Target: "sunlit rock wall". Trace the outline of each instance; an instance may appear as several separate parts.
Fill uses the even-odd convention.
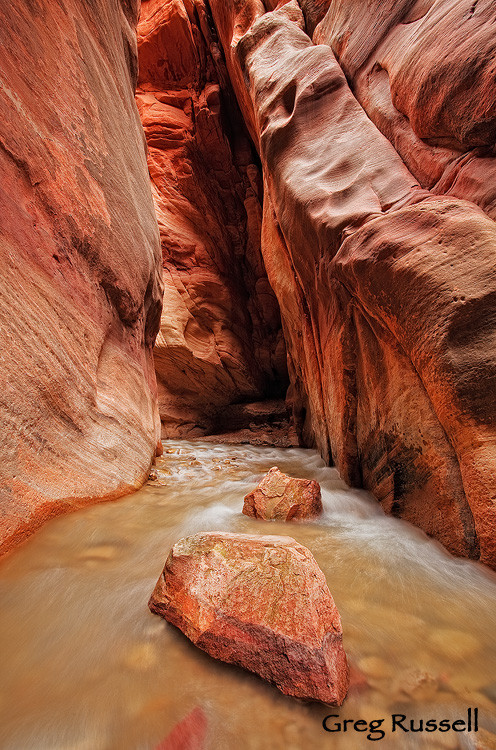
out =
[[[146,166],[145,143],[134,98],[137,69],[135,26],[139,8],[135,0],[13,0],[0,8],[0,157],[2,178],[0,182],[0,368],[1,374],[0,553],[10,548],[52,515],[100,499],[116,497],[139,487],[146,477],[160,436],[152,348],[159,324],[161,304],[160,243]]]

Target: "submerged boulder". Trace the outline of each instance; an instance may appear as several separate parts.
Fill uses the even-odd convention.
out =
[[[280,471],[277,467],[273,467],[265,476],[254,491],[245,496],[244,501],[243,513],[248,516],[266,520],[274,519],[288,521],[315,517],[322,512],[322,507],[320,485],[314,480],[292,478]]]
[[[205,714],[201,708],[197,705],[187,716],[174,726],[172,730],[163,741],[156,746],[154,750],[204,750],[206,745],[206,738],[208,726]]]
[[[213,657],[242,667],[256,673],[287,695],[341,706],[346,695],[349,683],[349,671],[342,643],[342,631],[340,617],[323,574],[309,550],[289,537],[244,535],[216,532],[194,534],[174,544],[149,602],[150,609],[177,627],[195,644]]]

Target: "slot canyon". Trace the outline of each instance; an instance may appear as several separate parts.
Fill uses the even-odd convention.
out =
[[[33,686],[45,678],[35,656],[37,625],[25,623],[26,664],[5,649],[9,672],[20,676],[1,693],[37,707],[29,731],[17,717],[0,732],[4,750],[212,750],[232,746],[244,729],[231,704],[236,690],[260,719],[259,734],[238,744],[241,750],[329,747],[320,711],[298,704],[292,737],[290,698],[275,697],[252,676],[237,678],[236,667],[219,667],[143,611],[169,550],[183,537],[201,533],[278,534],[315,554],[343,620],[344,648],[350,643],[351,705],[359,719],[362,690],[372,691],[367,713],[431,705],[447,706],[480,706],[483,735],[471,744],[410,744],[411,748],[483,750],[496,746],[494,620],[496,601],[496,11],[493,0],[50,0],[14,0],[0,9],[0,370],[1,374],[0,581],[8,602],[0,635],[9,644],[34,575],[45,570],[29,608],[51,633],[49,576],[59,570],[58,591],[93,591],[83,643],[100,642],[101,655],[62,678],[49,706]],[[279,515],[241,514],[244,496],[275,467],[322,487],[320,510],[289,526]],[[45,716],[78,678],[89,699],[89,741],[77,744],[67,724],[39,735]],[[117,613],[116,648],[128,648],[120,663],[134,676],[129,689],[107,680],[113,641],[102,612],[107,598]],[[160,698],[184,667],[189,664],[193,680],[219,691],[219,714],[207,711],[206,690]],[[401,651],[403,634],[410,654],[417,653],[421,619],[427,645],[418,677]],[[61,644],[76,637],[77,604],[69,597]],[[110,726],[100,704],[115,688],[114,718],[120,700],[128,713]],[[160,637],[174,656],[162,675],[155,654]],[[131,619],[147,616],[144,643],[133,642]],[[367,625],[367,591],[371,624],[370,649],[359,646]],[[131,687],[147,696],[143,707],[132,708]],[[425,615],[432,601],[444,603],[443,614]],[[273,730],[271,721],[279,710],[284,729]],[[356,750],[351,734],[336,746]],[[393,656],[389,670],[381,628]],[[59,657],[43,645],[46,664]],[[157,717],[168,710],[167,735]],[[416,606],[403,604],[414,590]],[[386,737],[383,748],[400,747]],[[67,701],[78,712],[76,695]],[[467,635],[473,613],[475,633]]]
[[[146,479],[155,447],[161,436],[191,438],[242,431],[249,442],[268,427],[277,443],[315,447],[351,486],[370,489],[386,511],[414,523],[455,553],[496,566],[494,341],[496,285],[494,266],[496,199],[494,51],[494,10],[490,3],[402,1],[368,3],[365,16],[356,2],[239,2],[143,0],[136,41],[137,3],[103,2],[63,7],[25,0],[5,14],[2,159],[3,266],[2,270],[3,432],[1,550],[7,551],[53,514],[136,490]],[[150,185],[146,173],[143,137],[133,100],[134,88],[146,139]]]
[[[424,2],[369,3],[364,19],[358,2],[235,3],[230,12],[223,1],[165,3],[144,1],[138,35],[140,66],[137,100],[148,143],[148,160],[162,243],[165,275],[164,313],[155,356],[164,435],[192,437],[220,430],[226,404],[259,399],[282,389],[287,359],[290,387],[287,396],[301,445],[316,447],[351,486],[368,488],[386,510],[419,526],[454,553],[496,565],[496,540],[493,331],[495,322],[494,221],[496,215],[494,47],[494,10],[487,4]],[[449,28],[449,48],[424,55],[424,45],[443,44]]]

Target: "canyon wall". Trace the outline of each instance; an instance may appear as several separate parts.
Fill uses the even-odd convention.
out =
[[[148,144],[148,161],[162,244],[165,291],[161,328],[155,348],[160,413],[164,437],[196,437],[228,428],[226,405],[284,396],[287,386],[286,354],[277,300],[268,281],[261,254],[262,186],[258,158],[245,130],[204,2],[144,0],[138,30],[140,68],[137,100]]]
[[[139,10],[139,0],[15,0],[0,9],[0,158],[1,162],[0,213],[2,251],[0,262],[1,455],[0,470],[0,553],[12,547],[52,515],[101,499],[116,497],[139,487],[146,478],[160,436],[152,348],[160,320],[162,290],[159,237],[146,166],[145,143],[134,98],[137,70],[135,27]]]
[[[495,98],[494,75],[496,10],[490,0],[372,0],[366,4],[349,0],[264,0],[211,0],[210,49],[222,47],[229,83],[219,77],[222,91],[233,86],[246,128],[260,156],[264,180],[261,249],[267,277],[280,305],[291,383],[289,394],[305,445],[315,445],[329,462],[333,459],[347,483],[371,489],[386,511],[412,521],[455,553],[496,566],[496,353]],[[207,14],[202,0],[166,4],[171,14],[191,18]],[[163,63],[183,42],[170,33],[159,56]],[[189,50],[199,37],[195,31],[188,39]]]
[[[151,352],[155,337],[159,403],[164,435],[202,436],[218,429],[230,405],[281,397],[287,389],[303,444],[317,447],[351,485],[370,488],[386,510],[418,525],[453,552],[496,566],[496,340],[495,9],[488,0],[355,0],[235,0],[145,0],[139,29],[140,67],[136,55],[137,0],[18,0],[2,11],[0,74],[1,217],[0,306],[2,461],[0,472],[0,552],[7,550],[53,514],[131,491],[145,480],[159,437],[156,382]],[[145,142],[133,95],[138,83],[138,103],[148,143],[148,179]],[[166,292],[161,317],[162,265]]]

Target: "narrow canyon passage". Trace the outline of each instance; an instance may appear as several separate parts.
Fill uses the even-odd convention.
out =
[[[482,0],[473,7],[468,0],[368,2],[366,13],[360,3],[338,0],[262,1],[144,0],[138,31],[139,70],[137,101],[148,145],[148,165],[160,231],[165,283],[164,310],[155,352],[162,436],[196,438],[220,429],[226,405],[285,395],[295,417],[301,445],[317,448],[350,486],[370,489],[384,510],[417,525],[455,554],[496,566],[495,431],[496,420],[494,334],[496,317],[494,132],[494,4]],[[422,50],[439,44],[446,37],[444,56],[439,63]]]
[[[324,750],[329,747],[350,750],[371,747],[366,735],[355,732],[328,734],[321,728],[324,716],[337,713],[342,719],[385,719],[381,748],[470,749],[485,729],[496,731],[496,647],[494,639],[496,576],[476,563],[453,558],[421,532],[402,521],[386,516],[369,493],[349,489],[314,451],[168,441],[157,466],[158,480],[126,499],[85,509],[53,520],[0,565],[0,661],[2,665],[0,692],[0,748],[13,750],[154,750],[176,723],[198,706],[206,723],[206,747],[212,750]],[[205,530],[290,535],[312,550],[328,581],[342,617],[345,647],[353,667],[363,674],[340,710],[287,698],[255,676],[213,660],[190,644],[178,631],[148,611],[147,602],[171,545],[183,536]],[[287,524],[257,522],[241,514],[243,497],[273,464],[289,474],[318,479],[322,486],[324,514],[318,521]],[[390,733],[391,713],[427,719],[466,719],[467,707],[479,707],[480,735],[461,733]]]
[[[495,750],[496,730],[496,3],[492,0],[15,0],[0,7],[0,556],[0,732],[0,750],[362,750],[377,740],[385,750]],[[171,547],[188,534],[231,531],[230,544],[253,578],[234,568],[235,593],[219,558],[200,558],[211,580],[204,586],[192,563],[192,607],[171,567],[182,615],[200,620],[198,647],[147,608],[148,601]],[[274,465],[290,476],[320,481],[324,513],[304,522],[257,521],[242,514],[243,498]],[[322,569],[290,579],[284,554],[275,564],[258,538],[243,546],[243,534],[293,536]],[[272,688],[279,665],[299,690],[301,674],[332,689],[336,663],[342,678],[340,693],[294,692],[323,702],[304,703]],[[233,665],[243,650],[265,667],[266,681]],[[351,666],[351,687],[341,709],[323,703],[340,703],[348,687],[348,667],[326,646],[342,641]],[[170,740],[183,718],[197,735],[196,747]],[[212,659],[199,649],[216,638],[226,648]],[[307,637],[315,621],[326,626],[315,650]],[[293,640],[273,626],[276,615],[291,621]],[[270,616],[259,625],[267,640],[257,640],[254,612]],[[204,615],[199,597],[212,595],[212,617]],[[392,727],[392,713],[419,728]],[[454,729],[469,716],[474,734]],[[254,564],[248,545],[264,549]],[[178,544],[183,568],[188,542]],[[172,622],[167,600],[159,611]]]

